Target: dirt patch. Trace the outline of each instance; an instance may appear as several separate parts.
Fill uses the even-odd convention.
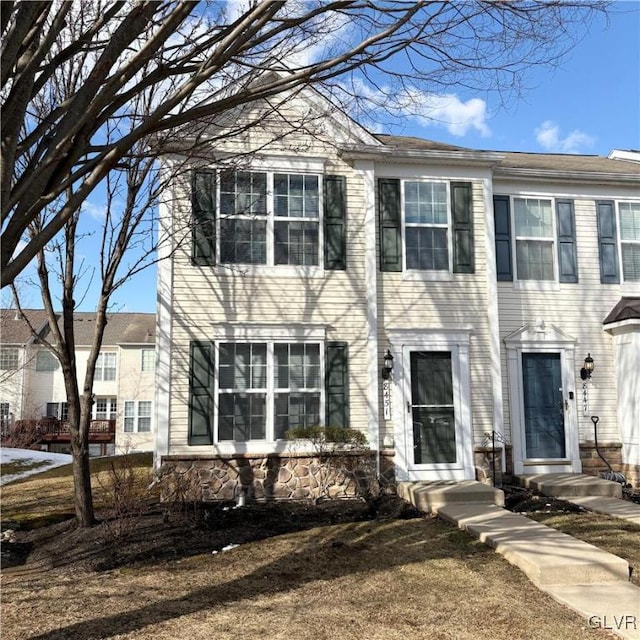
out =
[[[45,568],[64,567],[68,570],[86,570],[103,571],[125,566],[142,565],[164,560],[173,560],[208,552],[220,551],[232,545],[238,545],[288,533],[306,530],[321,526],[375,520],[419,518],[424,515],[398,497],[388,495],[367,502],[360,500],[334,500],[313,504],[305,502],[285,502],[257,503],[239,507],[232,503],[215,503],[188,505],[186,510],[168,509],[166,505],[150,505],[146,511],[124,521],[105,519],[94,528],[77,528],[72,519],[27,531],[19,531],[19,523],[12,523],[18,528],[8,535],[2,545],[2,567],[7,568],[26,564]],[[120,535],[113,535],[117,528]]]
[[[505,494],[505,508],[513,512],[525,514],[534,513],[583,513],[585,509],[572,503],[552,497],[546,496],[522,487],[508,485],[502,488]]]

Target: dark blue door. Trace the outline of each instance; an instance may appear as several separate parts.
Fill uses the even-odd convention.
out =
[[[525,438],[525,458],[530,459],[550,459],[565,458],[564,404],[563,399],[560,354],[534,353],[526,353],[522,355],[524,399]]]

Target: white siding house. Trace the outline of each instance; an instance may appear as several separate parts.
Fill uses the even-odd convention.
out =
[[[370,134],[311,91],[289,102],[286,122],[271,114],[261,125],[212,148],[209,162],[202,152],[189,177],[176,178],[161,210],[163,228],[175,239],[158,271],[158,376],[156,400],[156,464],[197,470],[205,498],[232,497],[243,491],[256,497],[300,497],[314,493],[312,447],[287,438],[287,430],[300,426],[347,426],[365,433],[378,476],[387,480],[489,479],[494,469],[518,474],[548,471],[599,472],[591,416],[599,416],[598,444],[616,468],[637,479],[639,447],[636,416],[640,393],[627,374],[639,361],[639,309],[630,321],[602,323],[623,297],[640,298],[640,164],[598,157],[478,151],[412,138]],[[595,366],[590,377],[580,378],[588,353]],[[385,354],[392,355],[393,367],[381,376]],[[313,112],[313,125],[300,126],[300,119]],[[167,166],[182,158],[177,154],[166,156]],[[231,159],[242,149],[242,164]]]
[[[155,314],[122,313],[109,315],[102,348],[98,357],[93,388],[94,399],[89,439],[90,455],[152,450],[154,442],[155,346]],[[67,401],[63,375],[58,360],[32,333],[27,324],[13,310],[2,310],[2,352],[17,351],[19,356],[15,369],[2,371],[0,382],[0,408],[8,404],[5,437],[10,427],[25,440],[33,436],[33,444],[52,451],[66,452],[70,446],[67,418]],[[91,313],[77,313],[73,315],[76,346],[76,363],[78,380],[83,382],[94,329],[95,316]],[[26,314],[39,337],[49,338],[49,327],[43,310],[25,310]]]

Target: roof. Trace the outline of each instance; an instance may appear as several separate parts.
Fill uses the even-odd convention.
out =
[[[627,320],[640,319],[640,298],[636,297],[622,297],[620,301],[615,306],[607,316],[603,322],[604,325]]]
[[[387,147],[396,151],[429,152],[445,152],[473,154],[477,156],[486,156],[487,163],[493,164],[495,175],[529,175],[538,173],[549,178],[554,174],[562,174],[576,178],[587,179],[595,174],[605,176],[622,178],[640,183],[640,163],[608,158],[603,156],[591,155],[539,153],[486,150],[477,150],[414,137],[376,134],[376,138]],[[376,153],[372,148],[371,153]]]
[[[141,313],[113,313],[107,315],[107,322],[102,343],[105,346],[127,344],[146,344],[153,345],[155,341],[155,314]],[[3,344],[25,344],[31,340],[32,336],[30,328],[20,317],[14,309],[1,309],[0,339]],[[74,317],[74,330],[76,346],[87,346],[91,344],[95,328],[95,312],[75,312]],[[47,318],[45,310],[39,309],[27,309],[23,311],[34,328],[43,337],[49,332]],[[58,324],[62,328],[62,314],[57,312]]]
[[[29,342],[33,338],[30,326],[20,317],[15,309],[0,309],[0,340],[2,344],[19,345],[23,345]],[[47,318],[46,311],[42,309],[27,309],[23,311],[28,318],[31,324],[36,331],[41,333],[45,327],[47,322]]]

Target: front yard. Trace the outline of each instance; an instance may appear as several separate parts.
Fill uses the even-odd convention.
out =
[[[198,511],[165,513],[152,502],[116,527],[107,510],[99,512],[106,520],[90,530],[78,530],[62,519],[69,513],[70,476],[61,468],[3,488],[4,517],[23,522],[14,539],[28,554],[25,564],[2,570],[2,640],[173,639],[278,639],[315,640],[327,638],[382,640],[444,639],[566,640],[607,637],[586,627],[588,622],[536,589],[523,574],[490,549],[439,519],[421,516],[393,497],[370,504],[352,501],[326,502],[318,506],[301,503],[259,505],[236,509],[231,505],[217,505]],[[101,508],[106,507],[107,492],[99,491]],[[104,463],[95,472],[105,474]]]

